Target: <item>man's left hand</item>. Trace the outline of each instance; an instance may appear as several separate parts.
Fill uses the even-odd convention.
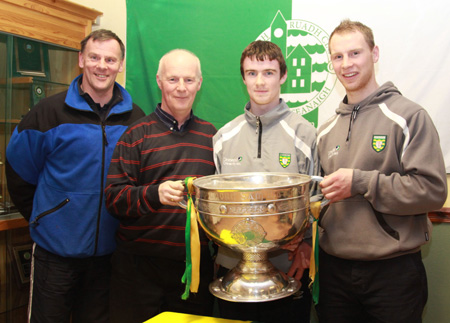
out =
[[[293,260],[291,266],[287,274],[288,276],[292,277],[298,281],[300,281],[303,275],[305,269],[309,268],[310,264],[311,246],[303,241],[299,244],[295,250],[289,253],[289,260]]]

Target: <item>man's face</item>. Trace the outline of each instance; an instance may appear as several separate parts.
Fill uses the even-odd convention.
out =
[[[84,91],[90,94],[93,98],[95,97],[112,94],[114,83],[119,72],[122,72],[123,68],[123,58],[122,60],[120,45],[116,40],[112,39],[104,41],[95,41],[89,39],[83,52],[84,53],[79,52],[79,65],[83,70],[83,75],[82,86]]]
[[[199,73],[199,68],[197,59],[193,56],[184,52],[174,52],[165,58],[161,72],[161,75],[157,75],[157,82],[162,94],[161,108],[173,116],[187,113],[192,107],[197,93],[201,87],[202,79]]]
[[[270,110],[279,104],[280,92],[280,86],[286,81],[287,74],[281,76],[279,62],[276,60],[271,60],[265,59],[264,61],[260,61],[248,57],[243,60],[244,82],[250,97],[251,111],[260,115]]]
[[[370,94],[378,87],[375,78],[374,64],[378,61],[378,48],[376,45],[371,51],[362,33],[358,31],[353,32],[348,32],[340,34],[334,34],[330,42],[330,49],[332,64],[338,78],[346,90],[348,96],[355,96],[361,98],[365,98]]]

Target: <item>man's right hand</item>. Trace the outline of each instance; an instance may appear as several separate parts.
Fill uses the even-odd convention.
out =
[[[179,201],[183,200],[184,185],[183,187],[182,181],[167,181],[160,184],[158,190],[159,197],[161,204],[166,205],[177,206]]]
[[[325,198],[332,202],[336,202],[347,198],[351,196],[351,190],[353,174],[353,169],[348,169],[342,168],[329,175],[324,177],[324,178],[320,183],[321,190]]]

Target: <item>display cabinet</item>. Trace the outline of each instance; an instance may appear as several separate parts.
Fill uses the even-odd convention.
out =
[[[0,217],[16,211],[9,197],[6,184],[4,169],[5,150],[12,132],[26,113],[42,98],[55,94],[67,89],[72,79],[79,74],[78,63],[78,51],[8,34],[0,33],[0,165],[1,169],[0,180]]]
[[[0,0],[0,230],[27,224],[20,218],[10,216],[16,211],[9,198],[4,175],[4,166],[5,152],[11,133],[26,113],[42,98],[64,90],[73,78],[79,73],[77,52],[80,48],[80,41],[91,32],[93,23],[102,13],[94,9],[83,6],[67,0]]]

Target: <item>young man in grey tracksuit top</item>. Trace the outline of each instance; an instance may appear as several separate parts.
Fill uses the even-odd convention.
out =
[[[279,47],[269,41],[254,41],[243,51],[241,58],[241,73],[250,97],[250,102],[245,106],[244,113],[221,128],[213,138],[215,163],[218,173],[267,172],[284,172],[317,175],[319,166],[316,150],[316,129],[301,116],[291,111],[280,97],[280,87],[286,80],[286,63]],[[307,286],[307,273],[303,283],[303,298],[295,295],[279,300],[260,303],[237,303],[219,300],[220,313],[223,318],[269,322],[309,322],[311,298]],[[271,255],[270,261],[279,269],[299,280],[303,277],[305,267],[301,266],[302,252],[309,261],[310,247],[307,243],[300,243],[292,254],[294,261],[289,260],[289,250],[283,250],[276,255]],[[234,267],[240,259],[238,254],[220,246],[216,262],[221,268],[221,272]]]
[[[332,202],[320,220],[321,229],[319,266],[320,292],[318,311],[320,322],[421,322],[422,312],[427,299],[427,283],[425,269],[421,260],[420,247],[430,239],[431,227],[427,212],[438,209],[444,204],[447,195],[446,174],[438,134],[427,112],[417,104],[405,98],[390,81],[379,87],[375,79],[374,65],[379,59],[379,48],[375,46],[372,31],[361,23],[344,20],[331,35],[329,48],[334,69],[338,78],[346,90],[346,95],[333,117],[321,126],[318,133],[318,149],[325,178],[320,185],[324,196]]]

